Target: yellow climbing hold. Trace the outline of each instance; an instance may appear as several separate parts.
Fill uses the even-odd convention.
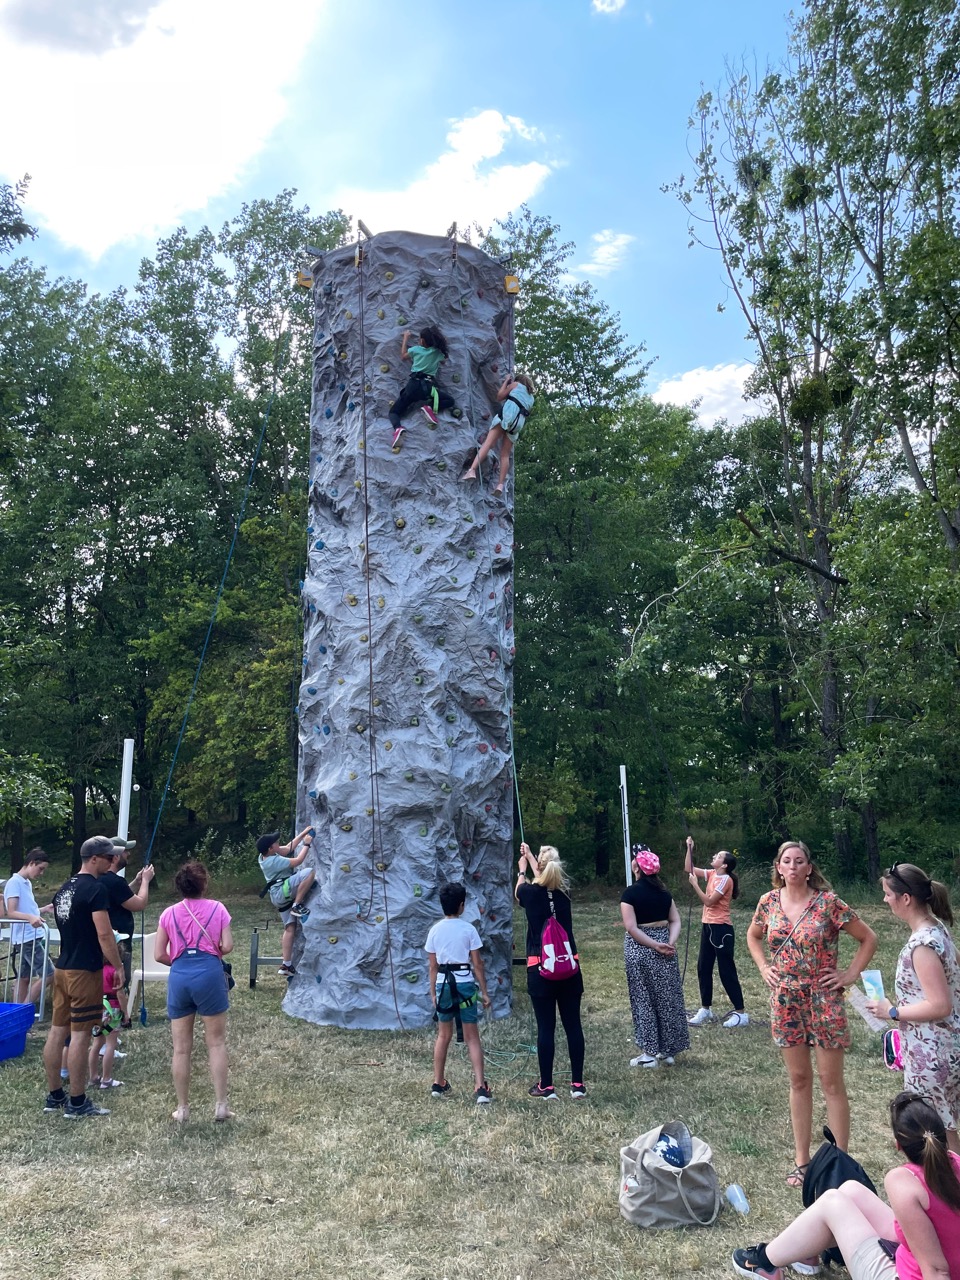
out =
[[[389,372],[389,365],[385,363],[381,363],[380,370],[383,374]]]
[[[353,313],[349,310],[344,312],[345,319],[350,320],[353,318]]]
[[[373,706],[378,708],[381,704],[381,701],[379,697],[373,698]]]
[[[365,733],[365,725],[359,724],[355,726],[357,732],[361,734]]]
[[[373,808],[367,808],[365,811],[367,816],[372,816],[374,811]]]
[[[362,489],[362,483],[359,479],[354,482],[355,489],[360,490]]]
[[[378,608],[385,608],[385,599],[382,595],[377,597],[376,603]]]
[[[331,935],[327,937],[330,944],[336,944],[338,940],[338,935]]]
[[[352,606],[356,606],[359,602],[358,598],[354,593],[349,593],[346,597],[347,603]]]
[[[345,873],[349,873],[351,870],[351,864],[347,863],[341,864],[341,870]]]
[[[395,524],[398,529],[402,529],[405,528],[406,522],[403,517],[399,517],[395,520]]]
[[[377,318],[381,320],[385,318],[385,310],[381,308],[377,310]]]
[[[358,776],[356,772],[351,771],[348,775],[350,780],[356,780]]]
[[[338,357],[341,361],[345,361],[347,358],[347,350],[341,350],[338,355]]]
[[[369,638],[367,633],[360,633],[359,639],[361,643],[366,643]]]
[[[384,276],[385,280],[390,281],[394,280],[394,273],[391,271],[387,271]]]
[[[388,865],[386,862],[381,861],[376,863],[376,870],[383,872],[387,869]]]
[[[340,825],[340,829],[345,832],[350,832],[353,828],[352,823],[345,823]]]
[[[388,751],[392,750],[393,745],[391,740],[386,740],[384,744],[385,750]]]

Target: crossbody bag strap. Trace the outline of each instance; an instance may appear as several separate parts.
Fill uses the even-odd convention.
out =
[[[801,915],[791,929],[789,934],[771,955],[774,962],[787,944],[793,937],[797,929],[807,915],[819,899],[822,894],[818,891],[811,900]],[[778,890],[778,905],[781,903]]]
[[[215,943],[205,927],[194,914],[184,901],[183,905],[202,933],[216,950],[216,955],[222,959],[222,953],[219,944]],[[211,921],[216,909],[215,907],[211,914]]]

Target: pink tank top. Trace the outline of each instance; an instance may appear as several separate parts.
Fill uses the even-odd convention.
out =
[[[929,1198],[928,1216],[934,1228],[946,1260],[949,1275],[960,1277],[960,1211],[951,1208],[933,1194],[928,1188],[920,1166],[908,1162],[906,1166],[922,1185]],[[895,1231],[900,1244],[895,1257],[895,1264],[899,1280],[922,1280],[921,1269],[905,1240],[899,1222],[895,1223]],[[950,1158],[956,1174],[960,1179],[960,1157],[951,1152]]]

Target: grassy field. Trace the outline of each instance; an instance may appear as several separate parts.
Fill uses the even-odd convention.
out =
[[[672,1069],[630,1070],[633,1051],[616,892],[577,894],[574,917],[585,970],[586,1100],[547,1104],[526,1097],[537,1074],[532,1013],[524,990],[517,991],[514,1015],[482,1029],[495,1103],[474,1107],[469,1063],[455,1047],[448,1072],[455,1093],[443,1100],[430,1099],[432,1029],[399,1033],[348,1032],[291,1021],[279,1009],[283,980],[265,969],[255,992],[246,987],[246,960],[251,927],[269,924],[263,946],[275,954],[280,944],[277,922],[252,893],[229,898],[238,943],[229,1034],[234,1123],[216,1126],[200,1034],[194,1059],[193,1118],[184,1130],[171,1123],[170,1032],[164,1017],[164,986],[148,987],[149,1023],[124,1035],[129,1056],[117,1069],[126,1086],[106,1097],[110,1118],[75,1124],[43,1114],[42,1028],[32,1033],[23,1058],[0,1064],[0,1183],[5,1225],[0,1242],[0,1277],[163,1280],[335,1276],[342,1280],[544,1280],[725,1275],[734,1246],[769,1238],[800,1205],[800,1196],[783,1185],[792,1157],[784,1073],[769,1036],[760,981],[744,947],[748,911],[736,914],[738,960],[749,1007],[765,1021],[732,1033],[713,1026],[693,1032],[693,1047]],[[745,1224],[726,1204],[713,1228],[639,1233],[618,1215],[619,1147],[650,1127],[679,1118],[712,1146],[721,1183],[741,1182],[753,1207]],[[875,1039],[852,1014],[854,1045],[846,1064],[853,1111],[852,1149],[876,1180],[894,1160],[885,1107],[900,1081],[881,1064]],[[862,913],[882,937],[876,962],[889,982],[902,937],[885,907],[867,904]],[[696,1006],[695,963],[699,916],[695,912],[686,982],[688,1005]],[[815,1126],[824,1122],[822,1100],[816,1095]],[[557,1083],[568,1066],[559,1052]]]

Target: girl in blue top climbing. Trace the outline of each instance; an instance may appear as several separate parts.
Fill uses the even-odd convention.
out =
[[[534,388],[532,380],[525,374],[512,372],[505,378],[498,391],[497,399],[504,407],[494,420],[485,440],[472,464],[461,477],[461,481],[478,480],[478,469],[492,448],[501,442],[498,485],[493,490],[494,496],[501,496],[507,477],[512,450],[534,405]]]
[[[438,328],[429,325],[421,331],[419,345],[408,345],[411,332],[405,331],[402,336],[401,358],[410,360],[412,364],[411,375],[390,410],[389,419],[393,427],[392,446],[397,446],[406,428],[402,425],[401,418],[415,404],[420,403],[422,413],[432,424],[436,424],[440,410],[452,408],[454,404],[453,398],[437,386],[436,375],[440,366],[449,354],[446,340]]]

